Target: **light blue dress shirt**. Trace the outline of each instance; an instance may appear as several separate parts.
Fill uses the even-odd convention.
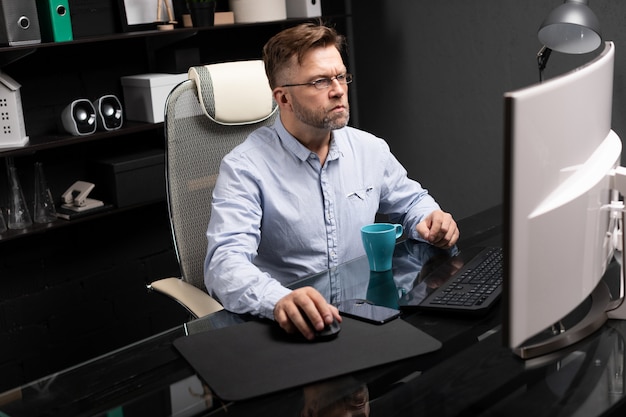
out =
[[[315,153],[309,150],[288,133],[278,118],[273,126],[261,128],[253,133],[223,159],[213,195],[212,211],[207,231],[208,249],[205,264],[205,283],[209,291],[230,311],[272,318],[275,303],[290,292],[285,286],[305,276],[331,268],[364,254],[360,232],[361,226],[374,222],[377,213],[388,214],[391,222],[402,223],[410,238],[419,239],[414,227],[424,217],[440,207],[419,183],[407,177],[407,172],[392,154],[386,142],[366,132],[350,127],[334,130],[328,155],[323,166]],[[341,292],[341,282],[329,282],[330,297]]]

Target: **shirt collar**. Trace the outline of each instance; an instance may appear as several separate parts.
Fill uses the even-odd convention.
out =
[[[281,121],[280,117],[277,117],[274,123],[274,127],[283,145],[302,161],[305,161],[310,157],[311,151],[303,145],[293,136],[287,131]],[[336,139],[341,136],[336,134],[344,129],[334,130],[331,133],[331,141],[327,160],[334,160],[343,155],[341,148],[340,141]]]

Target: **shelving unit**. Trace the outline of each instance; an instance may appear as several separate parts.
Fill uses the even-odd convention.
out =
[[[146,291],[146,284],[156,279],[180,274],[171,238],[164,189],[163,199],[94,214],[74,220],[57,220],[48,224],[36,224],[24,230],[9,230],[0,234],[0,356],[0,390],[49,374],[164,330],[187,319],[187,313],[176,304]],[[41,162],[50,188],[55,199],[77,180],[87,180],[95,160],[165,147],[163,122],[153,124],[126,120],[119,130],[100,132],[85,136],[73,136],[60,129],[61,110],[72,101],[81,98],[93,100],[105,94],[115,94],[124,105],[121,76],[158,72],[187,72],[182,62],[177,69],[171,59],[175,51],[193,50],[199,56],[196,65],[230,60],[260,58],[263,43],[276,32],[305,20],[292,20],[196,28],[178,28],[172,31],[153,30],[113,34],[64,42],[0,48],[0,69],[19,83],[28,144],[20,148],[0,149],[0,207],[6,209],[8,196],[5,160],[10,157],[16,167],[27,204],[32,208],[35,162]],[[325,18],[346,34],[349,23],[349,0],[327,0],[321,4]],[[98,182],[92,194],[97,198]]]
[[[90,167],[94,158],[151,148],[162,148],[164,144],[163,123],[152,124],[125,120],[120,130],[100,132],[84,136],[73,136],[63,131],[60,120],[61,111],[75,99],[93,100],[105,94],[114,94],[124,105],[123,92],[120,80],[121,76],[160,72],[185,72],[189,65],[185,62],[175,63],[170,59],[176,52],[191,50],[200,60],[193,65],[229,60],[260,58],[262,46],[269,37],[283,28],[300,22],[306,19],[289,19],[283,21],[237,24],[199,28],[177,28],[171,31],[148,30],[77,39],[69,42],[43,43],[32,45],[0,47],[0,69],[20,83],[24,117],[29,143],[22,147],[12,148],[0,148],[0,159],[12,158],[18,169],[26,200],[32,208],[32,170],[35,162],[42,162],[54,199],[60,199],[60,194],[76,180],[88,180]],[[50,224],[36,225],[24,230],[10,230],[0,235],[0,243],[76,223],[75,221],[58,220]],[[340,31],[346,27],[346,7],[343,2],[329,1],[324,5],[325,20],[334,22]],[[6,173],[3,165],[0,169],[0,206],[6,214],[7,200]]]

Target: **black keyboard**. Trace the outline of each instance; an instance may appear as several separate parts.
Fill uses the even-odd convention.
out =
[[[494,247],[486,248],[471,248],[465,249],[455,256],[448,259],[425,277],[408,293],[401,297],[399,303],[400,309],[414,309],[445,312],[455,312],[473,314],[480,314],[485,313],[497,302],[501,295],[503,276],[503,255],[502,248]]]

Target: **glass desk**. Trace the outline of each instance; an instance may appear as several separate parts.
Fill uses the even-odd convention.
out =
[[[0,416],[194,416],[199,415],[252,416],[300,416],[303,408],[317,411],[319,415],[368,416],[455,415],[560,416],[582,416],[611,415],[626,407],[623,370],[626,322],[611,321],[591,337],[567,350],[532,361],[522,361],[502,345],[499,329],[500,311],[497,305],[488,315],[480,318],[465,318],[412,312],[403,314],[401,318],[442,342],[443,348],[432,353],[243,402],[227,403],[214,396],[172,345],[173,341],[186,335],[239,324],[252,318],[222,311],[185,324],[108,354],[18,388],[0,394]],[[381,304],[391,305],[428,268],[441,252],[422,243],[404,241],[397,244],[392,274],[370,274],[366,258],[356,259],[337,268],[299,281],[294,287],[314,284],[324,292],[332,290],[336,299],[366,298]]]

